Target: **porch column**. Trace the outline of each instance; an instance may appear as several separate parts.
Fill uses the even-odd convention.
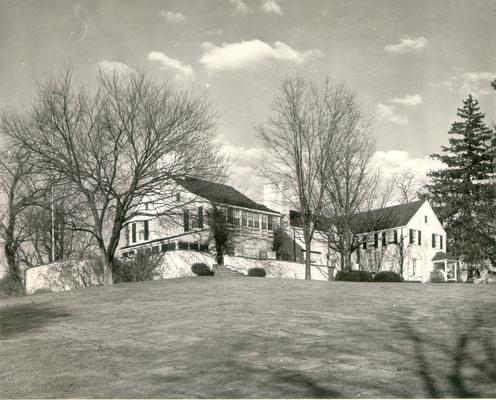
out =
[[[457,270],[458,268],[457,269],[457,265],[455,262],[454,266],[455,272],[455,282],[458,282]]]
[[[444,274],[445,280],[447,283],[448,279],[448,273],[447,268],[448,264],[447,260],[444,260],[444,264],[445,268],[444,269]]]

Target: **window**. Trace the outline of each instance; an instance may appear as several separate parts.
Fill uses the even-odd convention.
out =
[[[190,230],[190,219],[189,210],[185,209],[183,212],[183,220],[184,232],[186,232]]]
[[[398,244],[398,230],[394,230],[393,239],[394,244]]]
[[[273,217],[274,216],[270,215],[268,217],[268,230],[273,230]]]
[[[384,233],[383,231],[381,235],[382,241],[382,246],[385,247],[387,246],[386,234],[385,230]]]
[[[415,259],[412,259],[412,275],[415,276],[417,275],[417,259],[413,258]]]
[[[139,230],[138,235],[138,240],[141,241],[145,241],[149,239],[149,222],[147,221],[143,221],[142,224],[142,229]]]
[[[410,229],[409,232],[409,239],[410,237],[409,243],[412,244],[416,244],[421,245],[421,231],[419,230]]]
[[[259,228],[260,226],[260,221],[259,223],[260,217],[261,216],[257,213],[255,213],[254,215],[253,213],[254,221],[254,226],[255,228]]]
[[[374,247],[377,248],[378,246],[378,233],[374,233]]]
[[[363,242],[362,247],[363,249],[367,249],[367,242],[368,238],[367,235],[363,235],[362,240]]]
[[[233,221],[234,225],[235,225],[239,226],[240,224],[241,211],[239,210],[234,210],[233,215]]]
[[[233,224],[234,220],[234,214],[233,209],[232,207],[228,207],[227,212],[227,219],[228,223]]]
[[[179,202],[181,201],[181,195],[182,194],[178,193],[176,195],[176,201]]]
[[[435,234],[432,234],[432,248],[437,248],[438,246],[438,238],[439,236]]]
[[[443,247],[443,236],[441,235],[439,236],[440,240],[440,248],[442,251]]]
[[[240,212],[242,213],[242,226],[247,226],[247,212],[245,211]]]
[[[425,223],[429,222],[428,221],[428,216],[424,216]]]
[[[266,214],[262,214],[262,229],[267,229],[268,223],[268,216]]]
[[[254,225],[254,220],[253,216],[254,217],[253,213],[249,212],[251,213],[246,213],[249,215],[247,216],[248,222],[248,227],[253,227]]]

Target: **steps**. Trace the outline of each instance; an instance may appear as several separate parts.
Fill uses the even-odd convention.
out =
[[[223,265],[213,265],[213,270],[215,274],[215,276],[244,276],[246,275],[227,266]]]

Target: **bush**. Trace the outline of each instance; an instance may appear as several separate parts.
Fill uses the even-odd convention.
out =
[[[24,288],[21,286],[7,274],[4,277],[0,278],[0,297],[6,297],[23,295],[24,293]]]
[[[115,260],[113,267],[113,277],[114,283],[119,283],[136,282],[152,280],[160,276],[160,272],[159,270],[161,259],[161,255],[141,252],[138,252],[133,258],[120,260]]]
[[[32,294],[34,295],[48,293],[53,293],[53,290],[52,290],[48,288],[39,288],[35,290]]]
[[[365,282],[371,282],[373,281],[373,277],[371,272],[365,271],[338,271],[336,275],[335,280],[340,281],[344,281]]]
[[[373,277],[374,282],[402,282],[403,280],[401,276],[395,272],[391,271],[382,271],[376,274],[375,273],[374,279]]]
[[[266,271],[262,268],[257,267],[249,269],[248,274],[248,276],[259,277],[265,277],[266,275]]]
[[[200,276],[213,276],[214,272],[204,263],[196,263],[192,265],[191,269],[194,274]]]
[[[443,273],[439,270],[435,270],[430,273],[430,282],[433,283],[445,283],[445,281]]]

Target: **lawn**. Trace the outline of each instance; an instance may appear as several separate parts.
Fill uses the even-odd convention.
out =
[[[196,398],[381,397],[496,397],[496,287],[461,284],[441,284],[321,282],[240,277],[197,277],[140,283],[116,285],[110,288],[91,288],[72,292],[43,294],[1,301],[0,398],[62,397],[129,398]]]

